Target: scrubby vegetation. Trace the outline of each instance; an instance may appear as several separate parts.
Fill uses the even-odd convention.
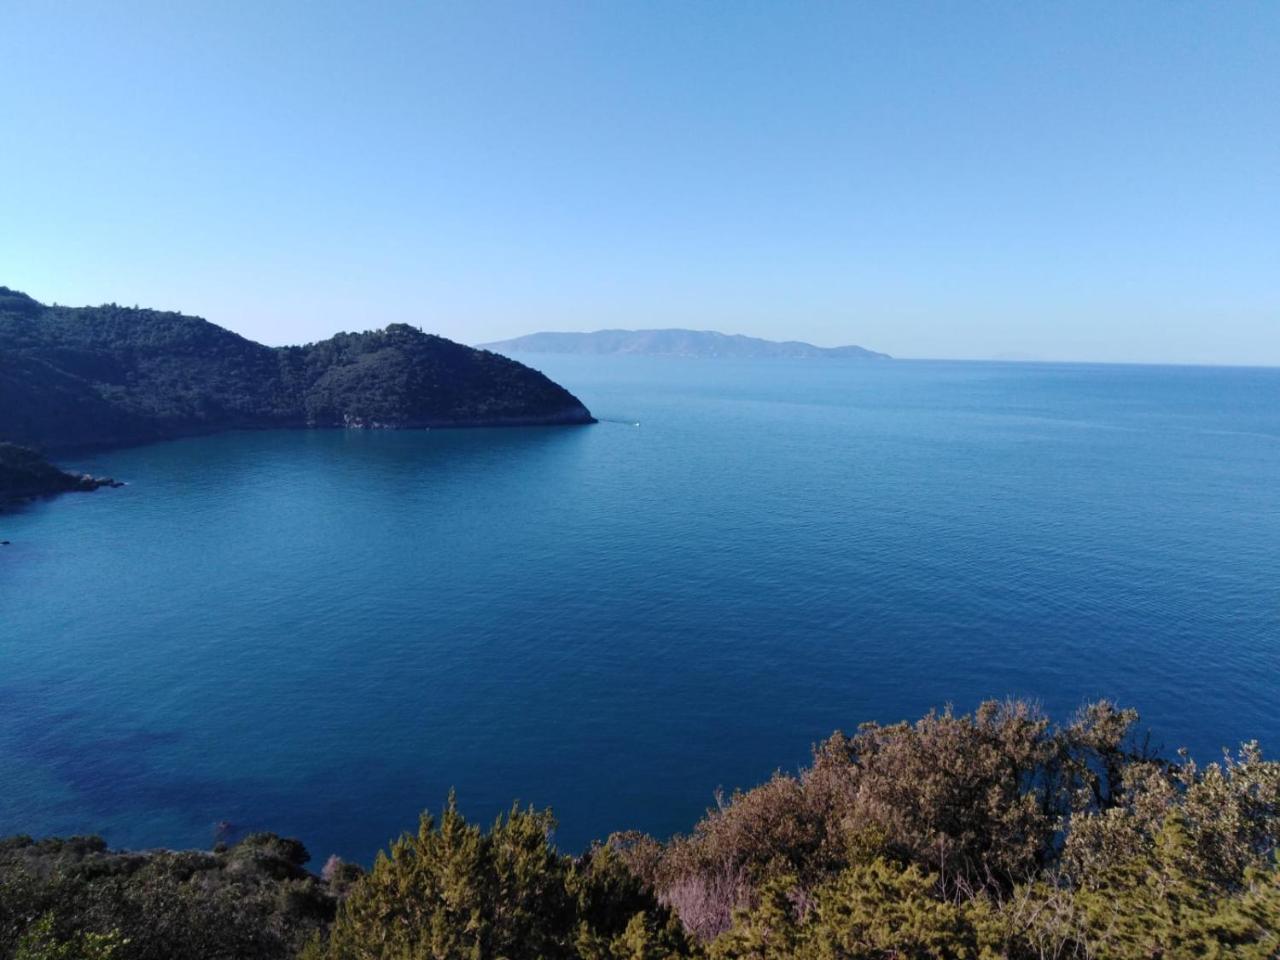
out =
[[[309,857],[301,844],[269,834],[256,834],[231,847],[210,852],[111,852],[98,837],[39,840],[19,836],[0,842],[0,956],[37,960],[117,960],[168,960],[172,958],[274,958],[295,956],[309,937],[326,928],[335,914],[337,883],[314,876],[302,867]]]
[[[509,359],[426,334],[400,323],[372,333],[344,334],[308,346],[273,348],[258,344],[198,318],[175,313],[108,305],[80,308],[48,307],[21,293],[0,286],[0,439],[44,449],[134,443],[223,429],[310,426],[420,427],[528,423],[590,422],[590,415],[576,398],[543,375]]]
[[[657,955],[686,956],[690,947],[676,920],[610,846],[598,846],[577,860],[557,853],[548,840],[554,824],[549,813],[514,809],[485,832],[465,822],[451,799],[438,824],[424,815],[416,835],[403,836],[352,889],[344,901],[327,942],[314,942],[309,952],[314,957],[355,958],[481,957],[596,958]]]
[[[934,713],[913,724],[867,725],[818,745],[809,768],[721,800],[689,834],[665,842],[638,834],[618,834],[573,858],[553,848],[551,813],[514,809],[486,831],[465,822],[451,800],[439,820],[427,816],[365,872],[332,861],[319,878],[302,872],[305,851],[267,834],[213,854],[112,854],[93,841],[10,841],[0,848],[0,953],[23,957],[304,957],[314,960],[473,958],[812,960],[1115,958],[1274,958],[1280,955],[1280,766],[1249,744],[1217,763],[1201,766],[1185,756],[1161,759],[1136,735],[1137,715],[1104,702],[1090,706],[1067,724],[1055,727],[1026,702],[984,703],[974,714]]]

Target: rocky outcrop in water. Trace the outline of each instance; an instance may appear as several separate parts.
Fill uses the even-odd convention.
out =
[[[8,443],[0,443],[0,510],[5,504],[68,492],[96,490],[101,487],[118,487],[124,485],[110,478],[66,472],[57,467],[33,450]]]

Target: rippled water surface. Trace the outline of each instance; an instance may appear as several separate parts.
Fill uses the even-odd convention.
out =
[[[126,489],[65,497],[0,520],[0,668],[0,833],[101,832],[115,845],[208,845],[218,822],[302,836],[314,854],[366,858],[455,786],[467,812],[487,818],[515,798],[556,808],[564,847],[628,826],[663,833],[688,828],[719,786],[747,785],[804,760],[810,743],[837,727],[913,716],[946,700],[968,709],[985,696],[1029,695],[1059,715],[1098,695],[1138,706],[1160,742],[1208,756],[1248,736],[1280,748],[1280,371],[953,363],[717,362],[541,357],[534,362],[578,394],[604,422],[594,427],[413,433],[279,432],[224,435],[101,454],[73,464],[128,480]]]

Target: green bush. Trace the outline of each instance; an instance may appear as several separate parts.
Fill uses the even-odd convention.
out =
[[[0,957],[23,956],[74,956],[93,947],[114,960],[213,960],[217,958],[257,960],[292,956],[310,936],[325,929],[334,916],[336,901],[324,883],[301,868],[308,856],[300,844],[262,833],[218,853],[160,851],[146,854],[111,852],[99,837],[33,841],[23,836],[0,842]]]
[[[405,835],[379,856],[372,870],[355,884],[341,906],[328,945],[327,956],[335,960],[497,957],[536,960],[648,955],[643,951],[661,948],[681,949],[684,941],[677,925],[610,850],[598,847],[577,863],[556,851],[549,840],[555,824],[549,812],[514,809],[485,832],[465,821],[452,796],[439,821],[424,813],[416,834]]]

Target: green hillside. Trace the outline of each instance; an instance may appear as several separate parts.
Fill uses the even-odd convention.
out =
[[[397,324],[378,331],[342,334],[314,344],[277,348],[261,345],[194,316],[113,305],[75,308],[47,306],[19,292],[0,286],[0,439],[44,450],[129,444],[235,428],[302,427],[412,428],[590,423],[591,415],[575,397],[543,375],[514,361]]]

